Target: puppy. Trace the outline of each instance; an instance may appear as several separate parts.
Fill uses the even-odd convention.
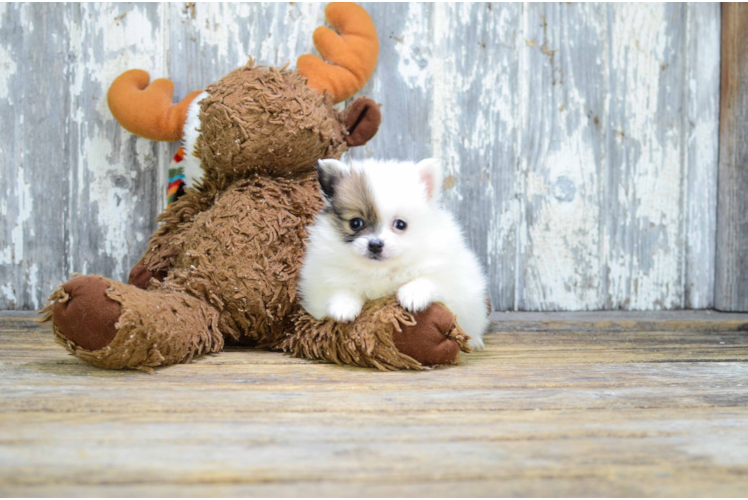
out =
[[[437,159],[427,159],[418,163],[368,160],[346,164],[337,160],[319,160],[317,171],[326,206],[309,229],[308,244],[299,284],[302,307],[317,319],[328,317],[340,322],[349,322],[357,317],[366,301],[396,293],[401,306],[412,313],[424,310],[433,302],[442,302],[457,318],[459,324],[471,338],[470,347],[483,348],[482,338],[488,323],[486,278],[475,256],[467,246],[461,231],[451,214],[441,207],[442,170]]]

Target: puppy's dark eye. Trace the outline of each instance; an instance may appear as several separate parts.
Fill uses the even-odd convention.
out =
[[[404,231],[407,227],[407,223],[405,221],[401,220],[397,219],[399,220],[395,220],[393,224],[394,228],[400,231]]]
[[[355,219],[350,220],[349,225],[351,229],[355,231],[360,229],[364,226],[364,222],[362,219],[358,218],[353,218]]]

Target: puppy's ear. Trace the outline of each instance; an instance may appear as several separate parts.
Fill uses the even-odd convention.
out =
[[[334,197],[336,188],[340,181],[340,179],[350,171],[350,167],[341,161],[333,159],[323,159],[318,161],[317,167],[318,179],[323,193],[327,199],[331,199]]]
[[[429,201],[438,200],[440,196],[443,182],[442,171],[440,162],[434,158],[429,158],[421,161],[416,165],[421,181],[426,187],[427,198]]]

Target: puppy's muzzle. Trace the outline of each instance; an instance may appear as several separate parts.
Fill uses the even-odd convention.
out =
[[[368,241],[368,249],[371,254],[375,256],[380,256],[384,247],[384,243],[379,239],[373,239]]]

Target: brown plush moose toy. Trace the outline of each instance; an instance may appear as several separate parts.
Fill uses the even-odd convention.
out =
[[[438,303],[415,315],[402,310],[393,296],[369,302],[355,322],[347,324],[316,320],[300,308],[296,289],[305,248],[306,228],[323,205],[315,169],[320,158],[338,158],[350,147],[362,145],[375,135],[382,117],[376,102],[359,97],[340,113],[331,106],[353,96],[373,74],[378,55],[378,38],[371,18],[361,6],[345,3],[328,5],[325,16],[336,31],[319,27],[314,34],[314,42],[324,60],[310,54],[299,57],[296,71],[255,66],[253,60],[200,92],[191,93],[180,104],[172,105],[173,83],[162,79],[149,84],[149,74],[135,69],[124,73],[111,85],[108,97],[113,116],[129,131],[151,140],[182,140],[187,153],[197,158],[204,172],[202,179],[159,216],[160,228],[152,235],[147,251],[131,272],[128,285],[100,276],[78,276],[53,291],[41,321],[51,321],[56,340],[75,356],[96,366],[114,369],[130,368],[151,371],[153,367],[188,362],[198,355],[221,351],[225,341],[288,352],[305,358],[385,370],[422,368],[429,365],[453,363],[461,349],[468,352],[467,337],[444,306]]]

